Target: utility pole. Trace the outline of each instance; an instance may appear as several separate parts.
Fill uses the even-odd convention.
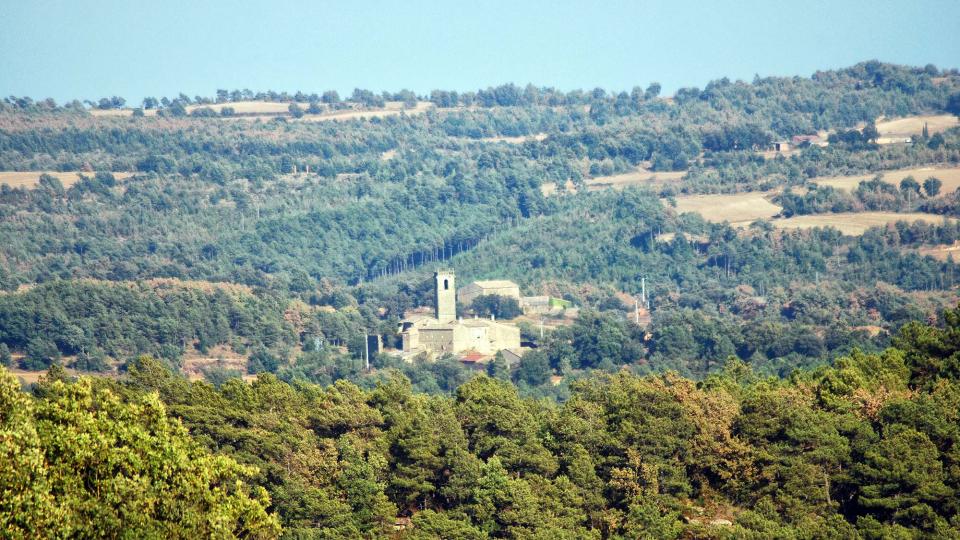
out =
[[[369,348],[369,342],[368,335],[365,331],[364,345],[365,345],[364,352],[365,350],[365,365],[366,371],[370,371]]]

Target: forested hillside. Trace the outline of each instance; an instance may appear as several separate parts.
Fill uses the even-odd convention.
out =
[[[522,321],[523,340],[537,348],[507,375],[525,394],[567,399],[572,383],[596,370],[647,373],[670,369],[699,380],[719,370],[724,358],[734,355],[759,373],[787,377],[794,368],[821,365],[854,349],[880,351],[902,325],[956,304],[956,265],[949,251],[958,239],[956,196],[936,175],[960,164],[960,129],[917,132],[908,143],[878,144],[882,119],[957,112],[960,78],[956,71],[871,62],[811,76],[757,78],[750,82],[723,79],[661,97],[658,83],[624,92],[574,91],[507,85],[463,93],[438,90],[420,97],[408,91],[380,94],[360,89],[344,99],[334,93],[219,91],[213,96],[150,98],[134,110],[115,97],[65,104],[10,97],[0,107],[0,363],[31,372],[61,363],[72,370],[122,374],[139,354],[150,354],[173,368],[214,381],[268,370],[284,380],[329,384],[344,378],[369,388],[385,368],[400,368],[422,392],[449,393],[472,375],[456,358],[404,365],[388,354],[373,358],[370,370],[360,359],[365,334],[382,334],[388,349],[398,346],[397,323],[411,307],[430,305],[429,272],[439,264],[455,267],[460,279],[509,278],[520,284],[525,294],[555,296],[581,307],[581,319],[552,321],[542,334],[531,320]],[[754,193],[781,210],[772,219],[713,221],[679,210],[692,195]],[[885,225],[854,235],[832,228],[790,229],[788,218],[868,211],[884,212]],[[865,182],[849,192],[818,185],[822,177],[877,173],[909,167],[934,171],[910,183]],[[639,326],[629,315],[644,282],[650,303],[650,320]],[[787,152],[771,152],[771,142],[808,137]],[[34,182],[6,185],[3,174],[34,175]],[[616,183],[621,173],[640,179],[624,186]]]
[[[960,310],[948,310],[932,325],[911,322],[901,329],[890,348],[872,355],[857,351],[835,359],[832,367],[795,371],[788,379],[761,376],[740,360],[715,358],[720,368],[698,383],[671,372],[640,377],[624,371],[592,376],[574,384],[565,404],[521,398],[514,386],[497,377],[475,376],[444,397],[413,392],[410,379],[395,371],[381,372],[377,386],[366,390],[344,380],[325,387],[299,381],[289,384],[265,373],[250,385],[234,378],[217,387],[203,381],[191,383],[145,355],[132,362],[126,378],[69,381],[57,367],[28,395],[21,393],[10,375],[0,368],[0,525],[6,537],[42,536],[55,529],[80,536],[115,531],[138,536],[186,537],[209,536],[275,537],[302,538],[953,538],[960,535],[958,444],[960,437]]]

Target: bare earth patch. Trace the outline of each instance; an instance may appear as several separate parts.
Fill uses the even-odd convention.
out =
[[[898,186],[900,181],[908,176],[913,176],[921,185],[926,178],[935,177],[943,182],[941,190],[942,194],[953,192],[960,187],[960,167],[921,167],[917,168],[905,169],[881,172],[883,181]],[[870,181],[877,173],[865,173],[867,174],[832,177],[819,177],[812,180],[816,184],[849,191],[855,190],[861,181]]]
[[[64,187],[69,187],[79,181],[79,175],[84,174],[91,177],[96,173],[90,172],[82,173],[78,171],[63,172],[51,171],[0,171],[0,184],[6,184],[13,188],[21,187],[30,188],[37,187],[41,174],[47,174],[58,178]],[[112,173],[117,180],[123,180],[130,177],[134,174],[130,172],[116,172]]]
[[[782,208],[768,200],[770,193],[756,192],[746,192],[748,193],[729,194],[693,195],[676,197],[678,213],[692,212],[700,214],[707,221],[719,223],[725,221],[737,226],[746,226],[758,219],[771,218],[779,214]]]
[[[954,221],[956,220],[939,215],[923,213],[865,212],[858,213],[839,213],[795,216],[790,218],[773,220],[772,224],[780,228],[789,229],[805,229],[819,227],[834,227],[844,234],[855,236],[861,235],[869,228],[886,225],[900,221],[912,222],[919,221],[924,221],[932,224],[941,223],[945,220]]]

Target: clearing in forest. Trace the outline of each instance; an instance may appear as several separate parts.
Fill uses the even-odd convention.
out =
[[[941,114],[937,115],[920,115],[894,119],[886,119],[878,120],[876,126],[881,137],[905,137],[921,135],[924,124],[926,124],[930,135],[941,132],[953,127],[960,125],[956,116],[949,114]]]
[[[956,221],[952,218],[947,218],[941,215],[926,213],[867,212],[859,212],[855,213],[837,213],[793,216],[789,218],[770,221],[776,227],[788,229],[805,229],[819,227],[832,227],[837,229],[845,235],[858,236],[863,234],[867,229],[878,226],[882,226],[900,221],[910,222],[923,221],[932,224],[941,223],[945,220]]]
[[[73,171],[66,172],[50,171],[0,171],[0,185],[6,184],[13,188],[22,187],[29,188],[33,188],[37,186],[41,175],[46,174],[58,178],[65,188],[69,187],[79,181],[79,175],[83,174],[89,177],[93,177],[96,173]],[[116,172],[112,173],[117,180],[123,180],[133,175],[133,173],[127,172]]]
[[[228,107],[233,108],[235,116],[222,118],[238,118],[250,120],[269,120],[279,116],[290,116],[289,109],[292,102],[244,101],[210,104],[195,104],[186,106],[185,110],[189,114],[198,109],[208,108],[219,114],[223,108]],[[418,102],[413,108],[406,108],[402,102],[386,102],[383,108],[368,110],[347,109],[330,111],[317,114],[306,114],[298,120],[305,121],[320,121],[338,119],[345,120],[357,118],[365,118],[384,117],[397,115],[403,112],[407,114],[420,114],[433,107],[432,102]],[[98,109],[90,109],[90,114],[94,116],[118,117],[130,117],[134,113],[132,108],[102,110]],[[311,104],[298,101],[297,105],[305,112]],[[158,111],[154,109],[144,111],[145,116],[155,116]]]
[[[548,197],[556,194],[558,190],[557,184],[554,182],[546,182],[540,186],[540,190],[543,196]],[[576,188],[571,180],[567,180],[564,186],[567,192],[576,192]]]
[[[371,110],[350,110],[350,109],[313,115],[309,114],[304,116],[299,120],[311,122],[333,120],[345,120],[365,118],[378,118],[398,115],[402,113],[408,115],[421,114],[434,107],[433,102],[418,102],[413,108],[406,108],[402,102],[387,102],[384,108]]]
[[[623,189],[630,186],[659,186],[668,183],[676,182],[682,179],[688,173],[685,171],[678,171],[656,172],[643,169],[639,169],[630,172],[607,176],[596,177],[585,180],[589,190],[597,190],[609,188],[618,189]]]
[[[960,241],[947,245],[944,244],[933,246],[920,247],[917,251],[921,256],[930,256],[941,261],[946,261],[951,254],[954,260],[960,260]]]
[[[537,142],[545,140],[548,136],[546,133],[536,133],[536,134],[517,136],[504,136],[502,135],[490,137],[484,137],[473,139],[465,139],[469,141],[484,142],[504,142],[510,144],[521,144],[527,141],[537,141]]]
[[[224,107],[233,108],[235,114],[288,114],[291,102],[244,101],[239,101],[235,102],[230,102],[211,104],[203,104],[189,105],[185,107],[186,111],[190,113],[195,110],[203,108],[210,108],[219,114]],[[306,111],[310,104],[306,103],[299,102],[296,104]]]
[[[111,109],[97,109],[95,108],[88,111],[92,116],[99,117],[132,117],[133,113],[133,108]],[[147,109],[143,111],[145,116],[154,116],[158,113],[156,109]]]
[[[758,219],[771,218],[779,214],[782,208],[768,200],[770,193],[758,192],[749,192],[745,193],[678,196],[676,209],[677,213],[695,212],[701,215],[705,220],[716,223],[727,222],[737,226],[746,226]]]
[[[589,191],[598,191],[611,188],[618,190],[633,186],[659,187],[671,183],[679,182],[687,173],[686,171],[655,172],[644,169],[639,169],[626,173],[585,179],[585,183]],[[540,186],[541,193],[545,196],[550,196],[557,193],[558,187],[555,182],[547,182]],[[576,188],[572,181],[568,180],[565,185],[566,192],[575,192]]]
[[[921,167],[880,172],[884,181],[899,187],[900,181],[910,175],[922,185],[923,181],[931,177],[936,177],[942,181],[941,194],[951,193],[960,187],[960,167]],[[866,174],[831,177],[819,177],[811,180],[816,184],[849,191],[855,190],[861,181],[870,181],[877,173],[864,173]]]

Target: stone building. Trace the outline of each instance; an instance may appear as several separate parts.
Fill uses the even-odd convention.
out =
[[[409,358],[421,353],[436,355],[447,353],[456,354],[466,351],[473,351],[485,355],[491,355],[503,349],[515,349],[520,347],[520,332],[517,326],[490,319],[475,318],[471,319],[456,318],[456,307],[455,273],[451,270],[438,270],[435,274],[435,304],[434,316],[413,316],[401,321],[400,331],[404,356]]]
[[[463,306],[469,306],[477,297],[487,295],[496,295],[514,298],[519,302],[520,298],[520,292],[519,287],[516,283],[506,280],[487,280],[485,281],[474,281],[459,289],[457,294],[460,302]]]

